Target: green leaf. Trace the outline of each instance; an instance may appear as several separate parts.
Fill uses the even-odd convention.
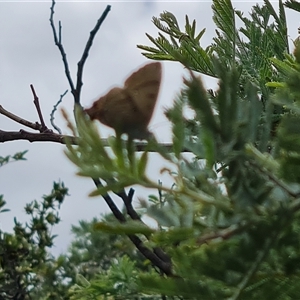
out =
[[[127,221],[126,223],[120,224],[112,223],[110,224],[106,222],[99,222],[94,225],[94,229],[97,230],[108,233],[113,234],[127,234],[125,235],[142,234],[147,235],[151,234],[155,231],[139,221],[135,221],[131,220],[132,221]]]
[[[219,132],[218,124],[217,123],[210,103],[206,92],[200,79],[192,75],[192,79],[189,81],[186,80],[185,83],[187,87],[187,95],[189,103],[195,110],[198,116],[198,118],[205,127],[213,133]]]
[[[145,176],[145,173],[148,162],[148,152],[144,151],[138,161],[137,174],[138,177],[141,178]]]

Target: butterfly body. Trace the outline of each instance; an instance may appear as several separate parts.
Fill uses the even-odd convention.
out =
[[[157,62],[146,65],[135,72],[126,80],[123,88],[116,87],[111,89],[107,94],[95,101],[91,108],[85,110],[92,120],[97,119],[102,123],[113,128],[120,133],[126,133],[131,137],[137,139],[144,139],[149,137],[150,133],[147,128],[153,113],[157,99],[161,80],[161,64]]]

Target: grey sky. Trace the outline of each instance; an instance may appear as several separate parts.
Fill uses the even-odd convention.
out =
[[[214,33],[214,25],[212,21],[211,1],[178,2],[174,1],[154,1],[150,2],[134,1],[129,2],[121,1],[106,2],[102,1],[57,1],[55,9],[55,23],[61,20],[63,28],[63,42],[74,82],[78,63],[90,31],[108,4],[112,6],[110,13],[97,34],[84,70],[83,80],[84,84],[81,97],[83,106],[90,106],[94,100],[115,85],[122,85],[126,77],[135,69],[147,61],[136,47],[137,44],[152,45],[145,35],[145,31],[156,38],[158,30],[151,21],[153,15],[157,17],[165,10],[172,12],[183,28],[186,13],[190,20],[197,19],[197,30],[208,29],[202,40],[202,45],[208,45]],[[33,122],[38,121],[29,85],[33,84],[39,97],[46,122],[50,128],[49,115],[53,106],[65,90],[69,88],[64,72],[60,54],[53,41],[53,37],[49,22],[51,1],[17,2],[0,2],[0,56],[1,60],[0,77],[0,104],[9,111]],[[56,246],[52,253],[58,254],[65,250],[71,239],[70,232],[70,224],[77,224],[80,219],[89,220],[103,212],[109,212],[102,198],[88,198],[87,195],[94,187],[91,180],[75,176],[76,169],[68,160],[63,153],[64,146],[52,143],[31,143],[24,141],[1,143],[0,156],[3,156],[28,149],[27,161],[12,163],[0,169],[0,194],[4,194],[10,212],[1,214],[0,229],[11,230],[14,216],[22,221],[27,220],[23,208],[25,204],[35,199],[40,199],[43,194],[50,192],[53,181],[62,180],[69,189],[70,196],[65,200],[60,211],[62,223],[54,228],[53,232],[59,234],[55,241]],[[163,80],[158,102],[150,127],[161,142],[171,141],[168,123],[163,113],[165,107],[171,106],[173,100],[181,85],[184,71],[179,63],[163,62]],[[0,129],[16,131],[23,127],[0,115]],[[152,178],[158,178],[161,161],[154,154],[149,172]],[[67,109],[72,114],[73,99],[69,92],[61,106]],[[247,13],[253,2],[235,1],[234,5]],[[68,133],[63,119],[57,114],[57,122],[64,133]],[[295,13],[291,18],[294,23],[291,34],[295,38],[299,24],[296,24]],[[138,188],[135,196],[146,198],[148,191]],[[215,87],[215,82],[205,77],[206,87]],[[113,132],[99,125],[104,137]],[[159,177],[164,180],[169,178]]]

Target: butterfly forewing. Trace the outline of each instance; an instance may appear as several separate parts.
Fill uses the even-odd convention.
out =
[[[159,91],[161,79],[161,64],[158,62],[146,65],[135,72],[125,81],[124,88],[131,98],[138,110],[143,116],[148,125],[152,115],[155,106]]]

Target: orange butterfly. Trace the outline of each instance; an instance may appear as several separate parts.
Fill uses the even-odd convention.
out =
[[[146,65],[142,67],[127,78],[123,88],[117,87],[113,88],[105,95],[94,102],[91,108],[84,110],[92,120],[96,119],[108,126],[113,128],[120,133],[127,133],[129,137],[136,139],[145,139],[150,137],[151,133],[149,132],[147,127],[151,119],[158,96],[161,80],[161,63],[155,62]]]

